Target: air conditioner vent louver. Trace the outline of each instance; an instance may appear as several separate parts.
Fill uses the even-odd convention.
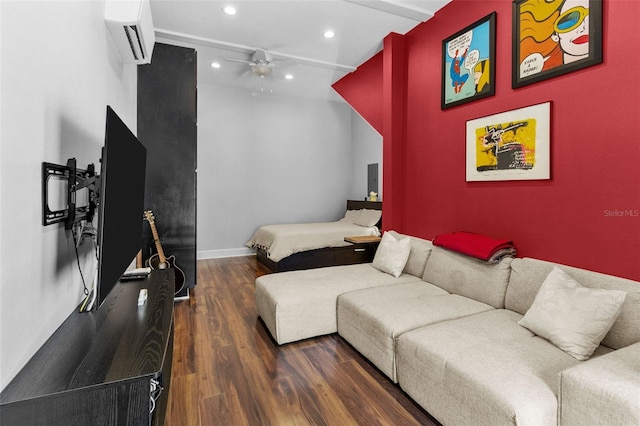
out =
[[[141,64],[150,63],[155,38],[149,0],[105,0],[105,21],[110,32],[113,40],[119,52],[123,62],[127,62]]]
[[[124,29],[133,56],[136,61],[145,58],[144,50],[138,34],[137,26],[125,26]]]

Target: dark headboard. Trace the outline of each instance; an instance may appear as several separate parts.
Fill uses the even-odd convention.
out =
[[[382,201],[371,201],[351,200],[347,200],[347,210],[373,209],[374,210],[382,210]]]
[[[347,200],[347,210],[373,209],[374,210],[382,210],[382,201]],[[380,231],[382,228],[382,217],[376,225]]]

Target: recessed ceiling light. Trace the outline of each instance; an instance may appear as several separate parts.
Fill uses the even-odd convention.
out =
[[[217,69],[221,68],[221,64],[217,62],[211,62],[211,67],[215,69]]]
[[[291,74],[286,74],[285,77],[285,79],[290,80],[294,79],[293,78],[293,75]]]
[[[223,12],[228,15],[234,15],[237,13],[236,9],[232,6],[227,6],[223,8]]]
[[[329,39],[334,37],[335,35],[335,34],[332,30],[328,30],[324,32],[324,37]]]

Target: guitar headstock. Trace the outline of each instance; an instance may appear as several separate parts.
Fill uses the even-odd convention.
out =
[[[152,210],[145,210],[144,213],[144,219],[145,219],[150,223],[154,223],[154,216]]]

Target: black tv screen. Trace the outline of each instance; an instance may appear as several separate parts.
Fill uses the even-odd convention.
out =
[[[107,106],[106,119],[105,144],[102,151],[98,213],[98,273],[96,306],[100,306],[135,257],[141,247],[146,165],[146,149],[113,110],[110,106]]]

